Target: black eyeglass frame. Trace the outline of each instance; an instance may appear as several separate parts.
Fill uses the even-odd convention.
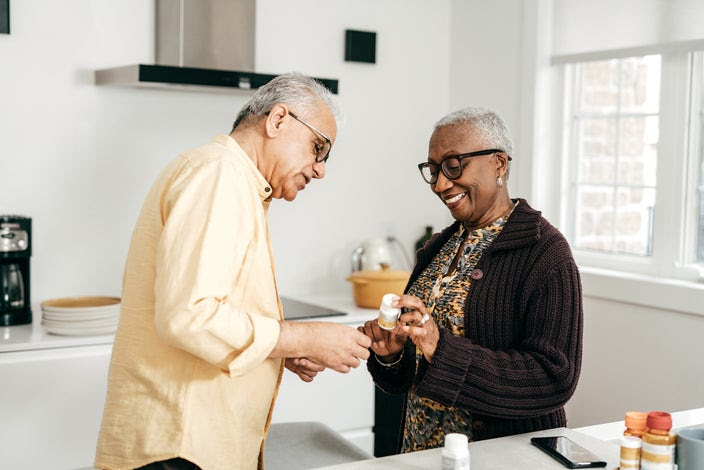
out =
[[[462,160],[466,158],[488,155],[496,153],[506,153],[500,149],[485,149],[477,151],[463,154],[453,155],[446,157],[438,164],[429,161],[418,164],[418,168],[424,181],[430,184],[435,184],[440,170],[448,180],[455,180],[461,177],[463,168],[461,168],[459,174],[453,176],[448,173],[445,162],[453,159],[457,160],[459,167],[462,167]],[[430,178],[430,180],[426,179],[423,170],[425,168],[435,168],[435,173]],[[506,155],[509,162],[513,159],[508,155]]]
[[[325,144],[321,147],[321,151],[317,153],[315,158],[316,162],[320,163],[324,163],[328,160],[332,145],[331,140],[324,134],[315,127],[300,118],[294,113],[289,110],[288,113],[289,115],[299,122],[305,125],[325,141]],[[325,153],[324,151],[327,145],[327,150]]]

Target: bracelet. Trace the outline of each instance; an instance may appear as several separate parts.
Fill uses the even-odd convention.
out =
[[[384,367],[389,368],[393,367],[399,364],[403,358],[404,354],[404,348],[403,350],[402,348],[401,353],[397,359],[390,363],[389,363],[382,361],[376,353],[374,353],[376,360],[380,365]]]

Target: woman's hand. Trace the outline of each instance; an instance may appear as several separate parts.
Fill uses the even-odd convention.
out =
[[[408,335],[399,330],[398,327],[393,330],[386,330],[381,328],[378,323],[377,319],[367,321],[363,326],[358,327],[358,330],[366,335],[372,340],[371,349],[379,358],[386,362],[392,362],[402,350],[407,341]]]
[[[436,350],[439,339],[439,331],[432,315],[428,313],[426,308],[422,301],[417,297],[409,295],[402,295],[398,300],[393,303],[393,307],[405,308],[409,311],[401,315],[396,330],[400,330],[400,333],[409,336],[412,341],[422,352],[427,361],[431,362]]]
[[[297,375],[305,382],[312,382],[317,373],[323,371],[325,367],[306,358],[285,358],[285,367]]]

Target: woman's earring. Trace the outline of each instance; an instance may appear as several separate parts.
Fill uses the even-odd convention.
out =
[[[496,181],[498,189],[499,187],[500,189],[503,185],[503,181],[501,176],[499,176]]]

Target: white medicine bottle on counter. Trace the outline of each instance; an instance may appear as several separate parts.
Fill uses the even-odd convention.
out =
[[[442,470],[470,470],[470,456],[468,446],[468,439],[466,435],[457,433],[445,434],[445,444],[442,450]]]

